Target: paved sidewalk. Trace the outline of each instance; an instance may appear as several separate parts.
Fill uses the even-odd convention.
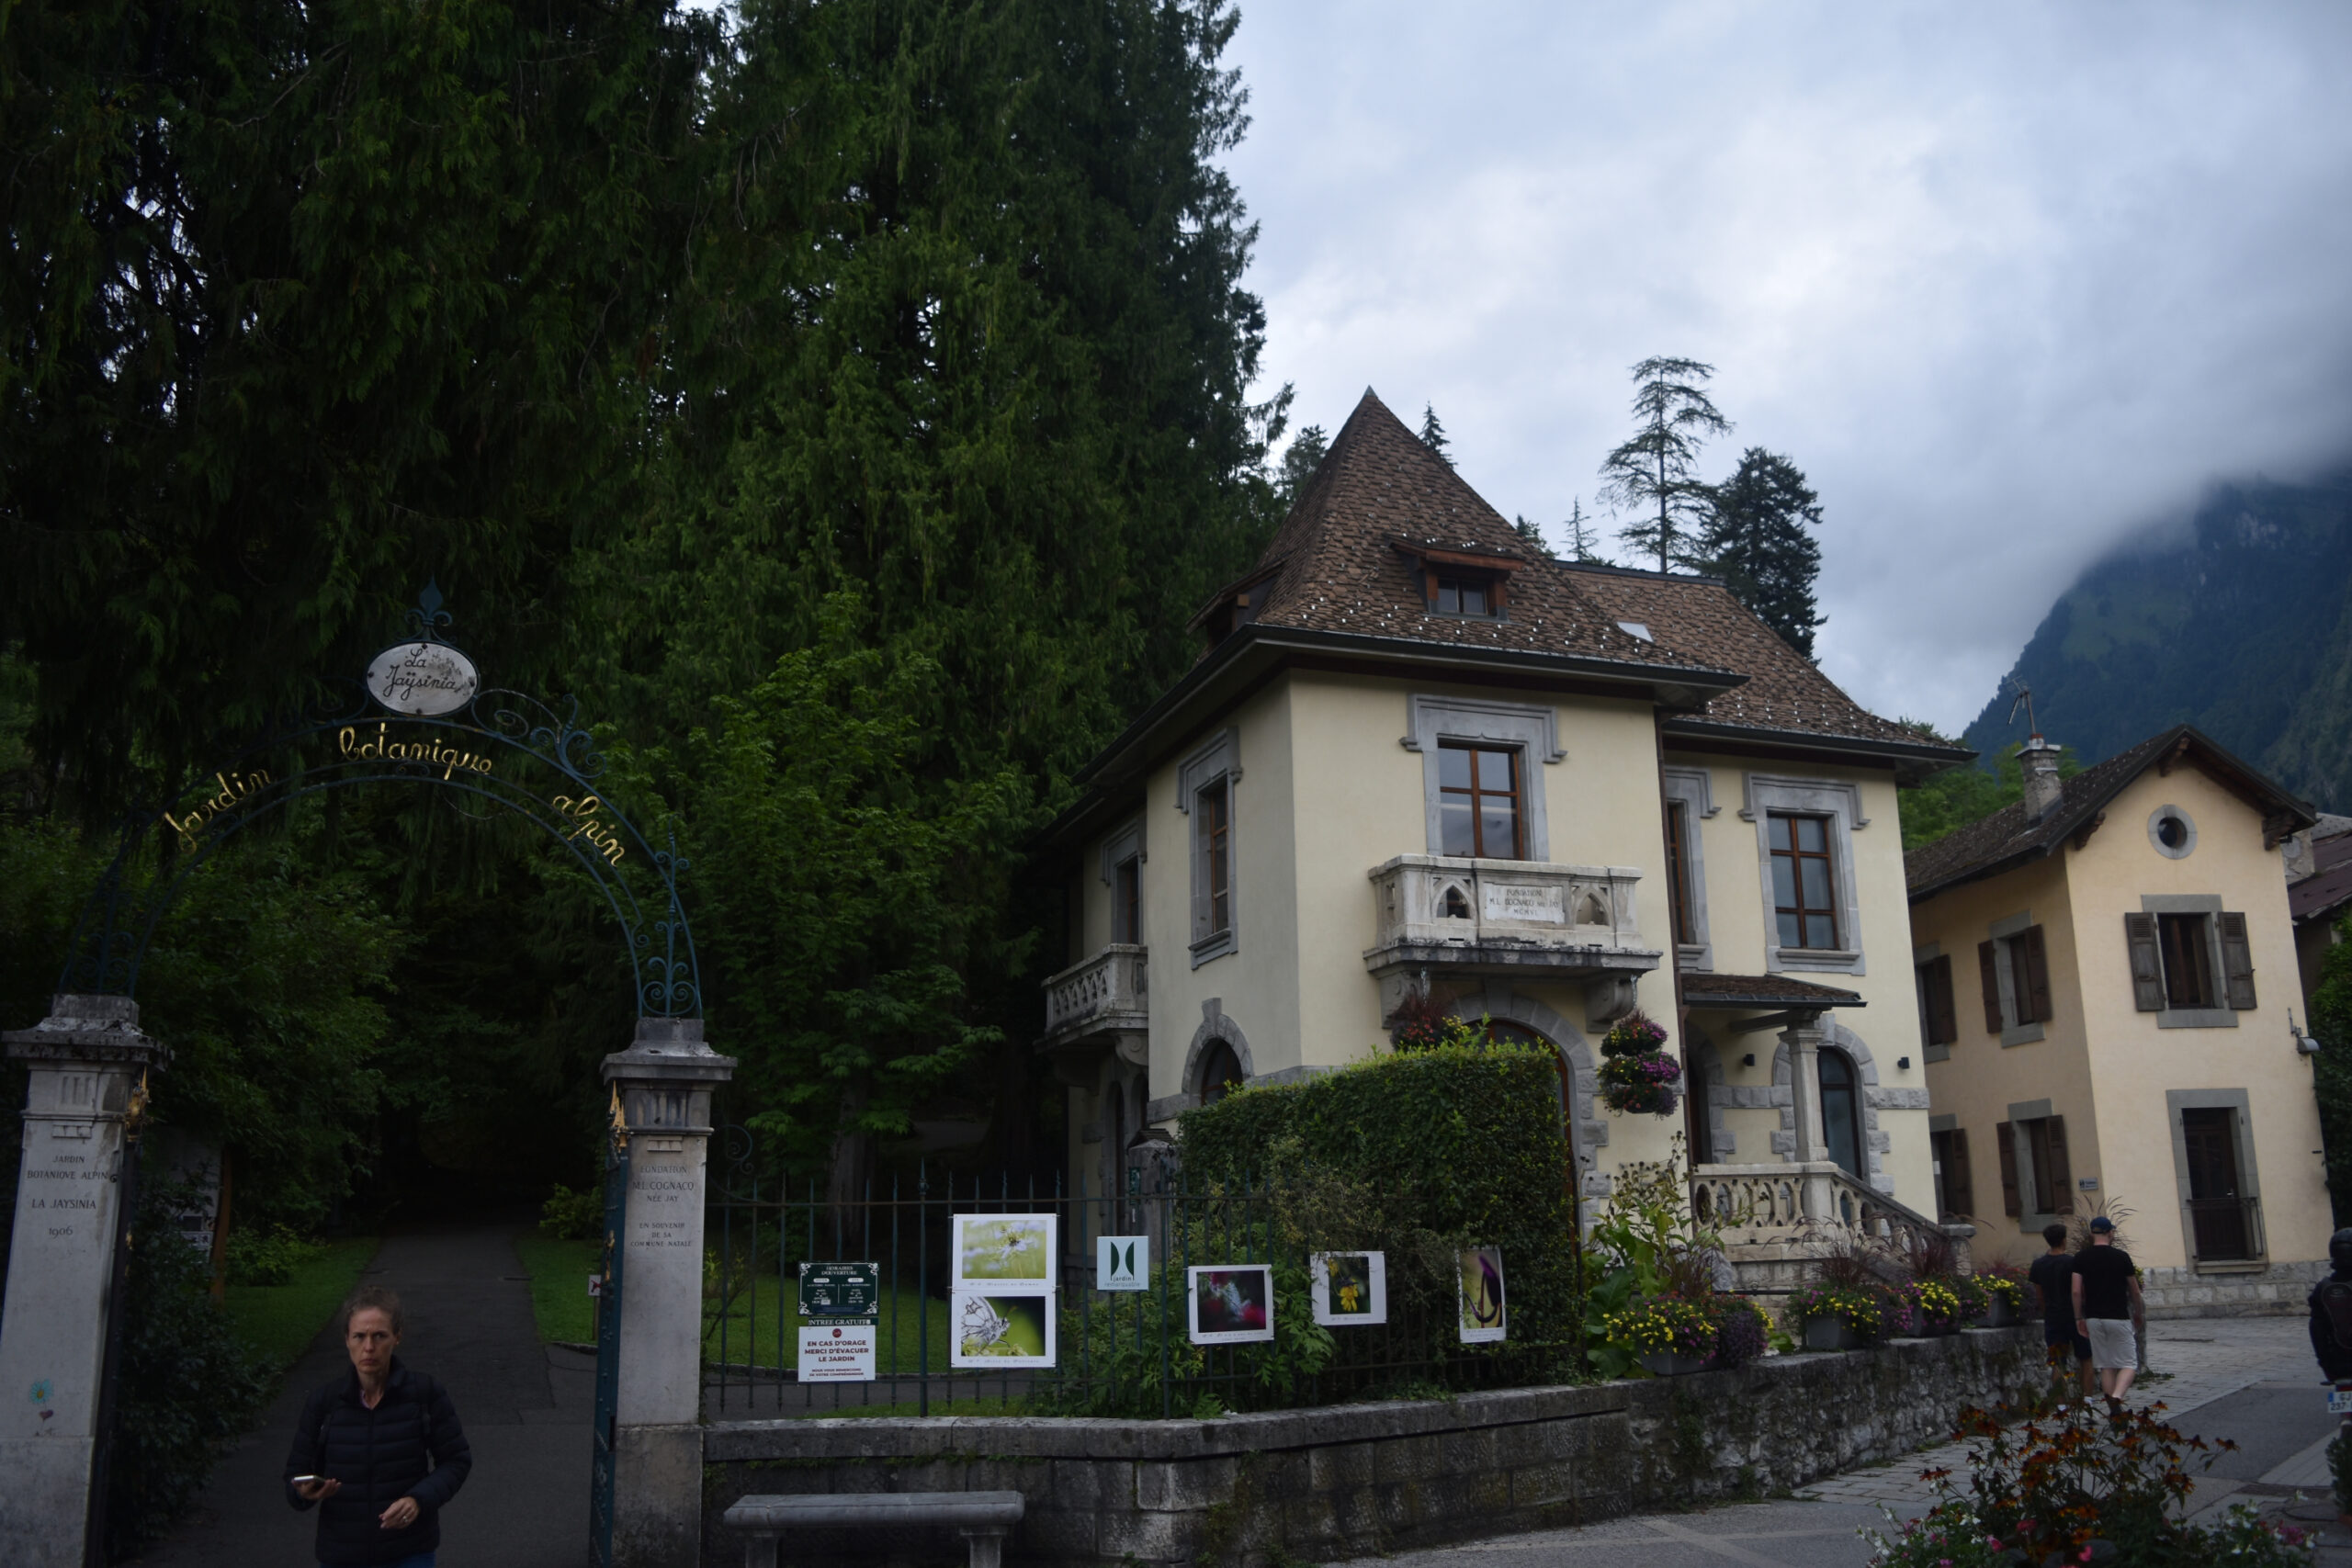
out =
[[[2191,1499],[2191,1513],[2211,1513],[2242,1502],[2315,1529],[2322,1515],[2332,1520],[2324,1449],[2333,1435],[2301,1317],[2189,1320],[2150,1325],[2150,1371],[2134,1388],[2130,1403],[2143,1407],[2162,1401],[2166,1418],[2189,1435],[2233,1439],[2240,1450],[2221,1455]],[[1954,1443],[1826,1480],[1801,1490],[1793,1500],[1633,1517],[1583,1528],[1533,1533],[1361,1561],[1364,1568],[1723,1568],[1727,1562],[1753,1568],[1865,1568],[1873,1549],[1860,1531],[1889,1529],[1886,1512],[1905,1519],[1925,1511],[1935,1496],[1921,1472],[1963,1464],[1965,1447]],[[2352,1533],[2326,1529],[2315,1568],[2352,1568]]]
[[[400,1356],[404,1363],[432,1373],[449,1389],[472,1451],[473,1465],[464,1490],[444,1513],[440,1568],[584,1568],[588,1556],[587,1527],[594,1359],[544,1347],[537,1340],[526,1277],[511,1244],[516,1223],[421,1228],[388,1236],[362,1278],[399,1291],[407,1322]],[[133,1561],[146,1568],[312,1568],[316,1512],[296,1513],[284,1500],[280,1478],[297,1417],[311,1389],[343,1374],[349,1364],[331,1327],[299,1361],[260,1427],[219,1462],[190,1515],[164,1540],[149,1545]]]

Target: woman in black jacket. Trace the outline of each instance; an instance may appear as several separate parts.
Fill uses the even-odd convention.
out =
[[[322,1504],[315,1547],[321,1564],[433,1568],[439,1540],[438,1510],[455,1496],[470,1469],[469,1451],[452,1403],[436,1380],[404,1367],[393,1353],[401,1340],[401,1316],[398,1296],[382,1286],[367,1286],[355,1292],[344,1308],[345,1336],[352,1364],[352,1374],[311,1394],[298,1426],[285,1472],[288,1502],[298,1510]]]

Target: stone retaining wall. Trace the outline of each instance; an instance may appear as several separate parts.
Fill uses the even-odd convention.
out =
[[[2329,1272],[2327,1262],[2279,1262],[2245,1272],[2201,1272],[2190,1268],[2150,1268],[2143,1272],[2143,1292],[2149,1319],[2170,1319],[2249,1315],[2300,1315],[2305,1313],[2311,1288]]]
[[[706,1429],[705,1562],[730,1563],[741,1551],[718,1524],[723,1509],[744,1495],[1012,1489],[1024,1493],[1029,1513],[1008,1547],[1011,1561],[1040,1563],[1263,1564],[1283,1554],[1317,1561],[1594,1520],[1645,1509],[1778,1492],[1946,1438],[1957,1410],[2009,1398],[2044,1375],[2039,1330],[2007,1328],[1894,1343],[1875,1351],[1775,1357],[1745,1369],[1677,1378],[1466,1394],[1453,1400],[1354,1404],[1194,1421],[975,1417],[782,1420],[714,1423]],[[910,1553],[961,1562],[955,1540],[887,1541],[815,1535],[786,1544],[783,1562],[909,1561]]]

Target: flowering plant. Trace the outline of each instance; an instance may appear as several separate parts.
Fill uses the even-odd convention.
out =
[[[1604,1105],[1623,1113],[1666,1115],[1671,1113],[1679,1103],[1678,1088],[1681,1075],[1680,1066],[1661,1052],[1668,1035],[1661,1027],[1636,1010],[1619,1021],[1604,1037],[1601,1049],[1604,1059],[1597,1072]]]
[[[1924,1280],[1908,1282],[1901,1291],[1910,1326],[1915,1333],[1933,1332],[1955,1326],[1962,1316],[1962,1298],[1950,1280]]]
[[[1701,1303],[1674,1293],[1647,1298],[1622,1312],[1610,1314],[1603,1320],[1607,1341],[1634,1356],[1665,1353],[1711,1359],[1718,1348],[1718,1323],[1711,1303]]]
[[[1886,1291],[1822,1284],[1797,1292],[1790,1298],[1787,1311],[1796,1321],[1806,1324],[1824,1319],[1836,1319],[1865,1341],[1882,1338],[1893,1325],[1894,1304]]]
[[[1770,1324],[1761,1308],[1747,1297],[1718,1292],[1709,1297],[1709,1305],[1713,1309],[1716,1331],[1715,1364],[1723,1366],[1741,1366],[1764,1355],[1770,1342]]]
[[[2017,1275],[2014,1265],[1991,1264],[1972,1278],[1983,1300],[1988,1304],[1996,1301],[2004,1303],[2021,1317],[2028,1310],[2028,1290],[2026,1282]]]
[[[2000,1561],[2001,1546],[1997,1538],[1989,1535],[1970,1503],[1960,1499],[1947,1499],[1906,1525],[1891,1511],[1882,1508],[1894,1532],[1891,1535],[1866,1529],[1859,1532],[1874,1546],[1871,1568],[1990,1568]]]

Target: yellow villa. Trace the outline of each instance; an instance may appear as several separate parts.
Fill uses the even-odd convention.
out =
[[[1125,1188],[1170,1157],[1176,1117],[1234,1085],[1289,1082],[1387,1049],[1400,1007],[1415,996],[1556,1053],[1579,1193],[1599,1198],[1623,1162],[1662,1158],[1686,1132],[1711,1201],[1785,1218],[1934,1210],[1926,1066],[1912,996],[1897,784],[1967,758],[1861,709],[1713,581],[1545,560],[1368,391],[1261,559],[1199,613],[1203,656],[1084,773],[1085,795],[1047,834],[1068,884],[1068,967],[1047,981],[1046,1051],[1068,1091],[1071,1182],[1089,1193]],[[1691,1089],[1680,1115],[1611,1114],[1595,1093],[1599,1037],[1637,1005],[1666,1030]]]
[[[1941,1211],[1976,1219],[1975,1256],[2030,1258],[2046,1224],[2109,1212],[2143,1270],[2151,1312],[2173,1315],[2300,1305],[2310,1280],[2324,1271],[2331,1224],[2312,1075],[2291,1012],[2299,999],[2297,955],[2278,848],[2314,821],[2312,811],[2196,730],[2181,726],[2060,783],[2054,748],[2036,735],[2024,750],[2027,798],[1908,857],[1917,1003],[1927,1049]]]

